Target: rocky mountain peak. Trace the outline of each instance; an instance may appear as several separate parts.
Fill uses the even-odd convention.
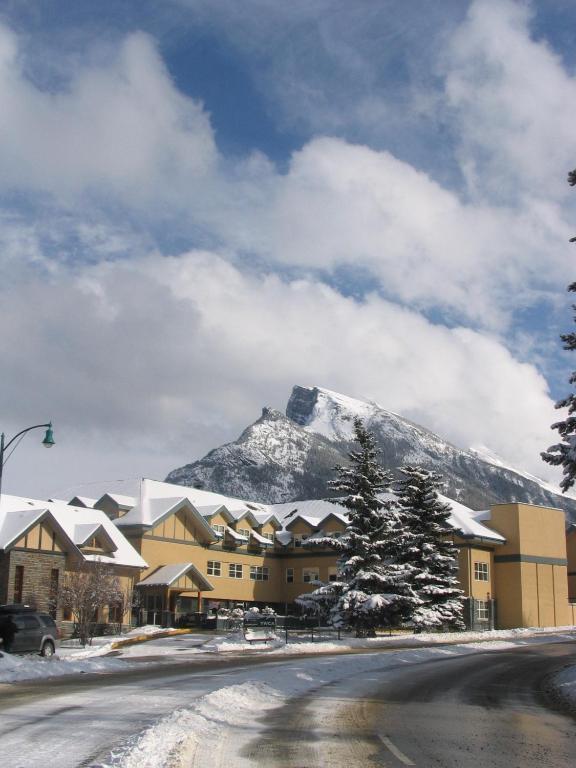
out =
[[[334,476],[334,465],[346,463],[352,439],[354,418],[359,415],[376,437],[383,466],[394,472],[402,465],[413,464],[438,472],[445,480],[444,495],[479,510],[497,502],[515,501],[563,508],[576,520],[576,501],[553,492],[533,478],[470,451],[460,449],[426,429],[371,402],[354,398],[319,387],[294,386],[288,402],[285,415],[273,408],[264,408],[259,419],[245,429],[237,440],[214,449],[203,458],[172,471],[166,479],[170,482],[199,487],[244,499],[268,503],[325,498],[331,494],[328,483]]]

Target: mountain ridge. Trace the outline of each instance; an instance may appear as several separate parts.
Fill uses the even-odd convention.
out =
[[[563,508],[569,518],[576,520],[576,500],[563,496],[524,473],[486,459],[471,450],[460,449],[429,430],[370,401],[361,401],[327,389],[297,386],[293,389],[286,408],[286,416],[276,409],[264,408],[260,417],[243,431],[238,439],[214,449],[200,459],[170,472],[166,481],[202,488],[263,503],[277,503],[327,497],[333,495],[328,486],[335,465],[345,463],[353,441],[353,423],[355,416],[360,416],[375,436],[381,453],[380,458],[383,466],[393,471],[406,464],[415,464],[439,472],[445,480],[444,494],[472,508],[481,509],[495,503],[515,501]]]

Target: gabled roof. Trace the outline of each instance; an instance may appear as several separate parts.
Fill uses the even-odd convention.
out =
[[[95,501],[93,506],[101,502],[105,499],[109,499],[118,505],[120,508],[128,510],[132,508],[136,505],[136,498],[132,496],[125,495],[113,493],[105,493],[96,501]]]
[[[225,531],[225,535],[230,536],[233,540],[237,542],[244,543],[248,542],[248,537],[245,536],[239,533],[230,527],[226,525]]]
[[[68,503],[69,505],[89,508],[93,508],[97,501],[97,499],[95,499],[83,496],[74,496]],[[49,500],[55,502],[59,500],[57,500]]]
[[[180,563],[162,566],[136,585],[140,587],[145,586],[169,586],[179,579],[182,575],[189,574],[191,578],[198,586],[201,591],[211,591],[215,588],[212,585],[193,563]]]
[[[290,530],[296,519],[302,520],[315,530],[332,515],[344,522],[347,522],[346,509],[340,505],[329,500],[307,500],[268,505],[242,500],[203,490],[145,479],[141,481],[139,503],[115,523],[119,526],[139,526],[150,527],[152,519],[160,519],[175,498],[186,498],[197,512],[199,518],[210,517],[214,510],[224,509],[237,521],[250,512],[258,527],[269,521],[276,527],[285,526],[283,531],[276,535],[276,540],[285,545],[291,538]],[[480,513],[476,513],[459,503],[445,497],[440,497],[453,509],[450,521],[455,530],[462,536],[500,543],[504,541],[504,537],[480,522]],[[383,498],[394,499],[393,494],[385,494]],[[217,538],[212,532],[212,540]]]
[[[84,560],[138,568],[144,568],[148,565],[103,511],[82,507],[73,507],[66,503],[47,502],[2,494],[0,501],[0,548],[5,548],[22,536],[30,527],[46,517],[68,545],[69,551]],[[76,526],[97,526],[96,530],[103,529],[102,535],[107,535],[112,549],[106,554],[93,554],[83,553],[75,543]]]
[[[282,529],[282,524],[279,518],[274,513],[270,512],[258,512],[253,514],[257,521],[259,526],[263,526],[267,523],[271,523],[275,529]]]
[[[259,544],[263,546],[274,546],[274,542],[267,538],[259,534],[257,531],[251,530],[250,533],[250,538],[255,540]]]
[[[84,523],[75,525],[74,530],[73,539],[76,546],[81,547],[93,538],[96,538],[105,544],[106,551],[111,552],[116,551],[118,547],[106,529],[98,522],[92,523]]]
[[[146,499],[144,504],[138,505],[113,523],[120,528],[134,526],[140,526],[149,529],[159,524],[162,520],[179,511],[184,510],[191,515],[205,534],[208,541],[213,541],[218,538],[206,518],[198,511],[188,498],[184,497],[170,497]]]

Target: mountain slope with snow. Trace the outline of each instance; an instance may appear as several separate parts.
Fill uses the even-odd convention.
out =
[[[361,401],[322,388],[294,386],[285,414],[265,408],[257,421],[246,429],[236,441],[212,450],[203,458],[173,471],[165,478],[169,482],[198,487],[246,499],[268,503],[278,503],[295,500],[321,498],[331,495],[326,483],[334,476],[333,467],[346,462],[351,443],[354,417],[360,416],[375,435],[380,449],[382,465],[392,470],[406,464],[415,464],[439,472],[445,479],[445,495],[475,509],[482,509],[492,503],[515,501],[563,508],[572,519],[576,519],[576,500],[553,492],[548,486],[525,474],[484,458],[476,452],[459,449],[428,430],[373,403]]]

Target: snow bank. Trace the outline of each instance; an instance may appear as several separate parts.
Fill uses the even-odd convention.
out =
[[[551,681],[552,686],[559,697],[572,708],[576,709],[576,666],[572,666],[564,670],[553,677]]]
[[[543,635],[565,635],[576,630],[576,627],[562,627],[558,628],[528,628],[479,632],[463,632],[429,633],[383,636],[372,638],[356,638],[343,635],[341,640],[323,640],[319,638],[312,642],[307,634],[303,639],[291,634],[287,645],[281,632],[271,642],[247,643],[241,631],[225,636],[217,637],[203,645],[197,652],[222,653],[230,653],[251,651],[255,652],[264,651],[274,655],[282,655],[324,653],[361,649],[396,648],[416,647],[443,644],[470,644],[481,643],[485,649],[505,647],[497,644],[507,640],[520,641]]]
[[[240,731],[254,724],[255,713],[262,713],[282,705],[287,698],[266,683],[249,682],[220,689],[202,697],[190,709],[180,709],[163,718],[140,735],[132,739],[111,755],[109,762],[101,764],[98,768],[162,768],[168,765],[174,768],[195,765],[209,766],[213,764],[214,751],[223,751],[226,741],[226,733],[233,729],[235,735],[235,745],[237,750],[241,739]],[[235,760],[235,766],[242,764]]]
[[[18,657],[10,654],[0,653],[0,683],[9,683],[24,680],[35,680],[72,674],[89,673],[101,673],[113,671],[119,669],[126,669],[127,663],[121,660],[108,658],[104,659],[99,658],[92,660],[62,659],[55,657],[47,659],[38,656]]]

